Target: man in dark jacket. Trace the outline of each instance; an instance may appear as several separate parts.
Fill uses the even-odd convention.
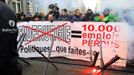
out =
[[[16,39],[17,39],[18,32],[16,24],[16,17],[14,13],[4,2],[5,2],[4,0],[0,0],[0,75],[21,75],[21,69],[19,65],[17,60],[18,58],[17,48],[15,47],[17,47],[17,43]]]
[[[90,9],[88,9],[83,19],[83,21],[93,21],[94,19],[93,11]]]
[[[79,9],[76,9],[75,12],[74,16],[72,18],[73,21],[82,21],[82,15]]]
[[[67,12],[67,9],[62,9],[61,12],[59,19],[59,21],[70,21],[69,18],[69,16]]]

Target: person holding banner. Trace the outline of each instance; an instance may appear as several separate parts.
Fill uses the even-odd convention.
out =
[[[92,10],[90,9],[88,9],[83,19],[83,21],[93,21],[94,19],[94,14]]]
[[[118,18],[116,14],[111,13],[111,10],[110,9],[106,9],[103,11],[103,15],[100,16],[101,21],[108,23],[109,22],[117,22],[118,20]]]
[[[70,21],[67,9],[62,9],[61,12],[59,19],[59,21]]]
[[[76,9],[75,12],[74,16],[72,18],[73,21],[82,21],[82,15],[79,9]]]
[[[17,40],[18,30],[16,24],[17,20],[14,12],[5,4],[5,0],[0,0],[0,75],[22,75],[21,70],[22,72],[20,65],[18,63],[17,58],[18,60],[17,44]]]

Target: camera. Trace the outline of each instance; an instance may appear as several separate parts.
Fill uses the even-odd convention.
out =
[[[58,8],[57,4],[51,4],[47,7],[52,10],[48,12],[51,14],[53,14],[53,15],[56,21],[58,19],[60,15],[59,10],[59,6]]]
[[[57,4],[50,4],[48,8],[51,9],[53,10],[51,11],[59,11],[59,6],[58,8]]]

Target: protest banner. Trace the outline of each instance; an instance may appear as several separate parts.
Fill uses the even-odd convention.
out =
[[[120,59],[125,59],[127,58],[128,42],[128,35],[127,23],[115,23],[109,22],[111,23],[95,22],[74,22],[72,23],[68,21],[60,21],[54,22],[40,21],[34,22],[30,21],[32,22],[19,22],[18,24],[19,34],[18,38],[22,33],[26,33],[26,37],[24,39],[22,46],[19,51],[20,57],[28,58],[31,57],[41,57],[34,49],[35,46],[44,54],[47,56],[50,49],[50,45],[53,37],[55,41],[54,42],[53,51],[51,55],[51,57],[59,57],[57,56],[65,57],[70,59],[74,59],[86,61],[90,61],[90,45],[92,45],[92,50],[95,51],[100,51],[100,36],[102,37],[102,41],[103,55],[104,63],[108,62],[110,59],[116,55],[117,55],[122,58]],[[124,66],[126,65],[126,60],[119,60],[113,65]],[[99,56],[98,61],[100,58]],[[90,40],[91,38],[91,42]]]

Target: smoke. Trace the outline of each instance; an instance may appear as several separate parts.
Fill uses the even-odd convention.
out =
[[[128,31],[129,29],[128,33],[129,31],[128,36],[128,55],[127,59],[132,60],[134,60],[134,54],[133,56],[134,52],[134,33],[133,35],[134,29],[134,3],[133,5],[134,1],[134,0],[128,0],[130,1],[126,0],[103,0],[101,1],[102,5],[102,10],[106,9],[104,8],[109,8],[117,12],[119,17],[120,17],[121,22],[127,22],[128,24]]]
[[[128,29],[129,27],[128,31],[129,29],[128,37],[129,35],[128,46],[128,59],[132,60],[133,58],[134,60],[134,54],[133,56],[134,52],[134,33],[133,35],[134,29],[134,3],[133,5],[134,1],[134,0],[100,0],[101,8],[100,8],[102,12],[105,8],[109,8],[117,12],[121,22],[127,22],[129,24]],[[47,13],[48,9],[48,5],[53,3],[57,3],[60,9],[67,8],[69,10],[74,10],[74,9],[82,7],[84,3],[85,4],[87,4],[87,5],[84,5],[84,6],[88,8],[90,6],[90,3],[88,7],[88,1],[86,0],[44,0],[44,2],[42,1],[39,2],[39,5],[43,5],[44,7],[45,13]]]
[[[134,0],[128,0],[130,1],[126,0],[101,0],[102,6],[103,8],[108,7],[116,9],[129,9],[133,7],[134,7],[134,3],[133,5]]]

